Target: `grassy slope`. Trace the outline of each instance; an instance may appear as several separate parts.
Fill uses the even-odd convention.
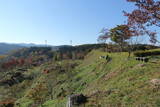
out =
[[[151,79],[160,78],[160,57],[156,64],[154,63],[145,63],[144,67],[137,66],[143,62],[136,61],[132,58],[127,61],[127,53],[115,53],[109,54],[111,59],[108,63],[105,59],[99,59],[99,56],[108,54],[108,53],[97,51],[93,51],[87,55],[84,61],[68,61],[56,62],[64,67],[68,63],[73,63],[77,62],[81,64],[74,69],[70,70],[65,73],[58,73],[58,71],[53,71],[48,74],[41,74],[42,69],[55,65],[51,62],[43,65],[31,71],[34,73],[36,70],[39,75],[32,83],[27,83],[33,87],[25,91],[25,96],[17,101],[20,103],[20,107],[29,107],[33,103],[34,99],[27,97],[31,93],[35,93],[40,95],[41,97],[46,98],[43,102],[43,107],[65,107],[67,99],[67,95],[74,93],[82,93],[89,97],[88,101],[85,105],[88,107],[118,107],[122,106],[133,107],[137,106],[140,107],[160,107],[160,90],[156,90],[151,86],[150,81]],[[33,89],[39,87],[39,84],[43,84],[43,88],[47,86],[48,82],[53,81],[54,92],[53,97],[54,95],[54,100],[50,100],[49,96],[47,96],[46,90],[42,91],[34,92]],[[62,97],[57,95],[62,94]]]

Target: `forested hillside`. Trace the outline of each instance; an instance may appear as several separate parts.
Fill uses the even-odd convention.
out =
[[[134,106],[132,107],[139,106],[159,107],[160,102],[159,95],[160,97],[159,82],[159,69],[160,59],[159,55],[153,56],[148,55],[149,61],[145,62],[140,60],[136,60],[135,56],[132,54],[128,59],[128,52],[108,52],[104,51],[106,47],[98,45],[96,49],[94,44],[93,47],[82,45],[81,48],[73,47],[70,50],[70,54],[76,52],[76,55],[80,53],[80,56],[83,52],[83,57],[77,57],[73,56],[71,57],[68,53],[68,48],[62,50],[56,51],[52,51],[51,48],[39,48],[35,47],[20,50],[16,52],[11,55],[4,58],[1,63],[0,82],[0,105],[3,107],[65,107],[69,102],[69,96],[79,95],[80,100],[72,99],[78,103],[74,106],[85,107],[107,107]],[[58,58],[59,54],[62,58]],[[156,51],[160,51],[158,48]]]
[[[24,46],[16,45],[17,44],[12,44],[0,43],[0,55],[9,53],[9,52],[23,48],[24,48]]]

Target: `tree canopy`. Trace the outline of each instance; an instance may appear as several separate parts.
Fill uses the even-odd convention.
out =
[[[152,27],[160,27],[160,1],[158,0],[126,0],[129,2],[134,3],[137,8],[137,9],[134,10],[130,13],[124,12],[124,15],[128,17],[128,25],[133,32],[135,36],[145,35],[145,34],[149,35],[150,39],[151,42],[154,43],[158,42],[156,35],[156,31],[153,31],[149,28]]]
[[[121,43],[126,42],[124,41],[132,37],[133,36],[132,33],[127,25],[117,25],[116,27],[109,30],[105,29],[104,29],[100,32],[103,34],[99,36],[98,41],[104,41],[108,39],[109,39],[114,42],[117,43]]]

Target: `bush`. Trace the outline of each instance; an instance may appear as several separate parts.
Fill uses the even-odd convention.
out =
[[[155,55],[160,55],[160,50],[148,50],[146,51],[140,51],[134,52],[134,56],[139,57],[143,57]]]

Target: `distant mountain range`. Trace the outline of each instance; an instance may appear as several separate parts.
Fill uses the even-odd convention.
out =
[[[0,43],[0,54],[3,55],[1,54],[6,54],[14,50],[15,50],[23,48],[32,47],[43,47],[47,45],[45,45],[38,44],[28,43],[30,44],[24,43],[16,43],[18,44],[14,43]],[[53,49],[56,49],[56,47],[49,45],[47,46],[53,47]]]
[[[46,45],[43,44],[38,44],[30,43],[26,44],[28,43],[19,43],[15,45],[18,45],[26,47],[45,47]],[[52,45],[47,45],[48,46],[53,47]]]
[[[46,45],[41,44],[27,43],[2,43],[1,41],[0,46],[0,55],[6,54],[15,50],[21,49],[22,48],[37,47],[46,47]],[[47,47],[52,47],[53,50],[58,50],[59,48],[68,47],[73,47],[69,45],[63,45],[57,46],[47,45]]]

